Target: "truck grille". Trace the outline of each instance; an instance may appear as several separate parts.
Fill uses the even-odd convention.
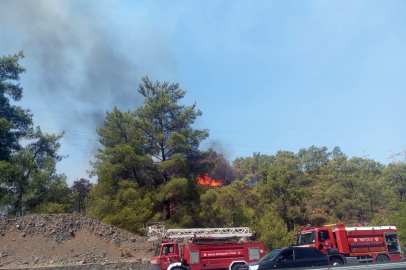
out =
[[[249,260],[258,260],[260,259],[259,248],[249,248]]]
[[[190,251],[190,264],[194,264],[199,263],[199,251]]]
[[[159,264],[151,264],[150,266],[150,270],[161,270],[161,265]]]

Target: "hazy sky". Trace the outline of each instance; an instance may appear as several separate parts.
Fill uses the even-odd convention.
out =
[[[213,148],[232,161],[236,157],[250,156],[254,151],[273,155],[279,150],[297,151],[312,145],[329,147],[339,146],[347,156],[367,156],[385,164],[391,161],[390,154],[405,151],[406,126],[404,122],[406,94],[406,1],[293,1],[146,1],[0,0],[0,55],[12,54],[24,49],[26,58],[20,62],[27,70],[20,82],[24,89],[24,97],[18,104],[33,111],[35,125],[50,133],[66,132],[60,153],[70,156],[58,164],[58,172],[68,175],[68,184],[81,177],[88,178],[89,163],[99,146],[96,128],[102,124],[106,111],[115,107],[134,110],[143,101],[137,90],[141,77],[147,75],[153,80],[176,82],[188,92],[183,102],[188,105],[196,101],[203,114],[196,122],[196,128],[210,128],[210,137],[201,145],[201,149]]]

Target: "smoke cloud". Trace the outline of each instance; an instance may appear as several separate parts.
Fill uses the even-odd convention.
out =
[[[117,49],[117,38],[111,28],[106,28],[106,16],[103,16],[90,6],[79,6],[70,1],[20,1],[6,0],[1,3],[0,17],[4,18],[21,37],[22,45],[27,55],[36,60],[36,71],[40,76],[38,80],[39,90],[47,97],[54,99],[56,95],[65,98],[73,99],[81,103],[93,103],[103,101],[119,105],[129,105],[129,101],[135,99],[137,84],[141,75],[137,74],[134,62],[130,60],[126,53]]]

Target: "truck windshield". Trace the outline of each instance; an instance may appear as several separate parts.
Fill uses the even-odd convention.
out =
[[[160,255],[161,245],[160,244],[158,245],[157,246],[154,253],[154,257],[158,257]]]
[[[298,244],[299,245],[314,244],[316,239],[316,231],[311,231],[313,232],[306,232],[302,233],[299,235]]]
[[[266,255],[260,260],[260,262],[265,261],[271,261],[273,260],[280,254],[281,250],[282,249],[277,249]]]

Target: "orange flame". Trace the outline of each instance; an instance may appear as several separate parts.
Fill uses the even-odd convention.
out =
[[[222,182],[221,181],[217,181],[208,177],[208,176],[207,172],[206,174],[197,176],[197,178],[198,184],[203,185],[218,186],[222,186]]]

